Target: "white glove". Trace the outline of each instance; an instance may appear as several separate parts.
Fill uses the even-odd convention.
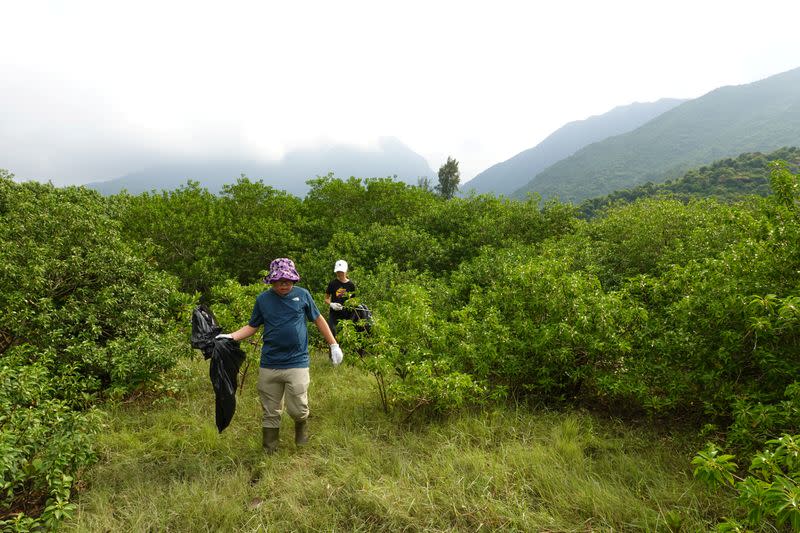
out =
[[[336,366],[342,362],[343,358],[343,353],[341,349],[338,344],[330,344],[330,357],[333,365]]]
[[[233,338],[231,334],[220,334],[215,337],[216,340],[225,339],[229,339],[233,340]]]
[[[335,311],[340,311],[343,309],[343,305],[340,303],[335,302],[331,302],[330,304],[330,308]]]

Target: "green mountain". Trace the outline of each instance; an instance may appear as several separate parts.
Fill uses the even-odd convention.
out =
[[[592,143],[633,130],[661,114],[677,106],[686,100],[665,98],[655,102],[639,103],[616,107],[607,113],[568,123],[554,132],[537,145],[483,171],[461,186],[462,191],[473,190],[477,193],[492,193],[498,195],[509,195],[527,183],[542,170],[582,148]]]
[[[707,198],[711,197],[724,201],[733,201],[748,195],[766,196],[772,193],[769,178],[771,162],[778,160],[786,161],[795,173],[800,166],[800,147],[785,147],[768,154],[758,152],[742,154],[735,158],[728,158],[689,171],[678,180],[668,180],[661,184],[648,183],[629,189],[616,191],[609,195],[586,200],[580,204],[579,209],[584,217],[591,218],[604,208],[624,202],[628,203],[641,198],[667,195],[674,198],[685,201],[697,198]]]
[[[701,97],[684,103],[664,113],[633,131],[595,143],[556,163],[538,174],[530,183],[514,192],[513,197],[524,198],[528,193],[537,192],[545,198],[557,197],[564,201],[577,202],[648,182],[659,183],[679,177],[692,168],[747,152],[769,152],[784,146],[800,146],[800,67],[750,84],[719,88]]]

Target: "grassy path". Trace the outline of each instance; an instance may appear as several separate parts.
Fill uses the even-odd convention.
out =
[[[285,417],[279,454],[267,458],[260,449],[260,414],[252,365],[231,426],[218,435],[213,423],[213,394],[207,375],[208,363],[196,358],[180,368],[180,392],[148,404],[120,405],[109,412],[108,427],[99,440],[100,462],[84,477],[77,516],[65,529],[85,531],[637,531],[706,530],[725,510],[692,482],[688,463],[693,451],[672,438],[575,413],[534,412],[506,407],[410,427],[400,426],[381,412],[372,378],[351,367],[331,368],[322,354],[315,354],[312,364],[310,443],[303,451],[294,449],[292,423]]]

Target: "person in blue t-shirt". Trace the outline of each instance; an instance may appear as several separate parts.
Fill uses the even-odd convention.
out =
[[[262,345],[258,384],[259,397],[263,408],[262,432],[263,446],[268,455],[278,450],[279,431],[283,406],[295,422],[295,445],[302,446],[308,442],[307,418],[309,413],[307,392],[310,381],[307,321],[314,322],[330,347],[330,355],[334,366],[342,362],[343,354],[325,319],[320,313],[310,293],[305,289],[294,285],[300,278],[293,262],[287,258],[279,258],[270,263],[269,274],[263,280],[272,286],[256,298],[255,304],[248,324],[233,333],[217,336],[239,341],[254,335],[263,326]]]

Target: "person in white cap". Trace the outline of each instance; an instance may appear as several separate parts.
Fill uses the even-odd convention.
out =
[[[334,269],[336,276],[327,286],[325,294],[325,303],[329,305],[330,309],[328,324],[335,337],[339,320],[348,319],[352,318],[352,310],[345,309],[346,301],[355,295],[356,287],[353,281],[348,278],[348,264],[345,260],[341,259],[335,262]]]

